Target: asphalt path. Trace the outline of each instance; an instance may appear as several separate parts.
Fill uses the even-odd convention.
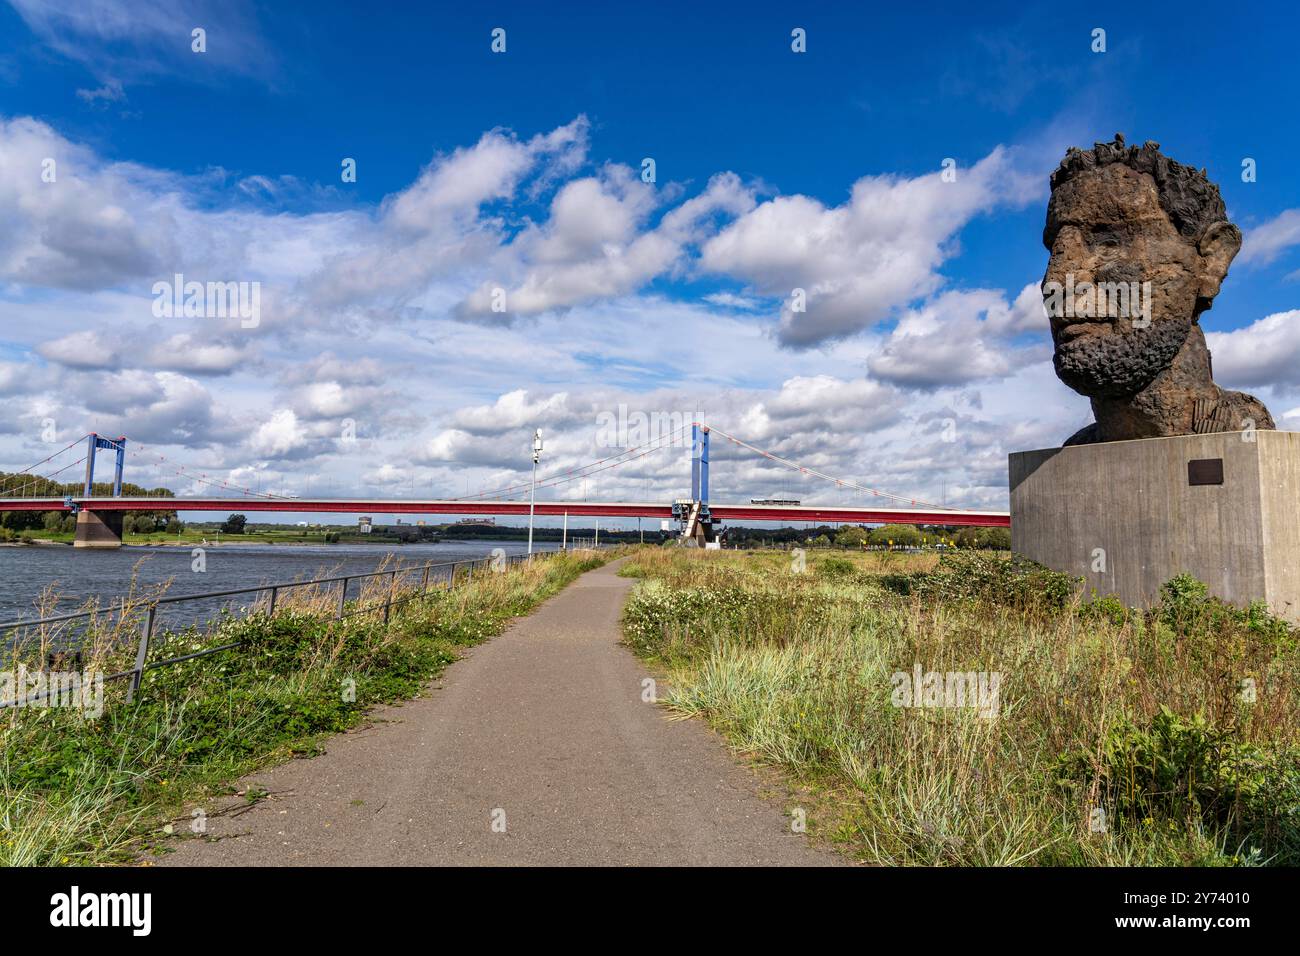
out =
[[[620,641],[620,611],[633,582],[618,576],[616,563],[587,573],[497,637],[470,650],[420,697],[399,707],[382,707],[368,726],[330,739],[325,754],[258,772],[240,783],[269,791],[267,797],[250,805],[236,798],[206,807],[206,837],[174,840],[175,852],[150,859],[163,866],[388,865],[824,865],[845,862],[838,854],[814,847],[793,828],[771,783],[742,762],[699,720],[673,720],[663,706],[644,700],[649,673]],[[186,821],[177,821],[177,831],[189,835]]]

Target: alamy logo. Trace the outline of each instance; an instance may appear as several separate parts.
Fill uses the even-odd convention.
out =
[[[104,676],[102,672],[54,671],[30,671],[21,664],[14,670],[0,673],[0,707],[31,708],[37,709],[54,708],[79,708],[85,717],[96,718],[102,715],[104,707]]]
[[[1151,282],[1075,282],[1074,274],[1068,273],[1064,284],[1053,281],[1043,284],[1044,304],[1049,316],[1053,318],[1131,318],[1135,328],[1144,328],[1151,323]]]
[[[688,430],[695,417],[689,413],[653,411],[648,413],[640,410],[629,411],[626,403],[619,403],[617,412],[605,410],[597,414],[597,444],[601,447],[625,448],[636,447],[654,442],[667,441],[665,447],[684,447],[689,443]]]
[[[260,281],[201,282],[185,280],[183,274],[177,273],[170,282],[165,280],[154,283],[152,290],[154,296],[153,315],[158,318],[239,318],[241,327],[246,329],[259,327],[260,321]]]
[[[918,662],[911,672],[895,672],[891,678],[892,689],[891,700],[893,706],[903,708],[968,708],[976,710],[981,718],[990,719],[998,715],[1001,678],[1001,672],[923,672]]]
[[[56,927],[130,927],[136,937],[148,936],[151,931],[151,893],[81,893],[78,886],[73,885],[68,893],[56,893],[51,898],[50,925]]]

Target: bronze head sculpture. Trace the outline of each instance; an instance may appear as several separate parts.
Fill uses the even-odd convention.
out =
[[[1266,407],[1251,395],[1221,389],[1213,382],[1209,352],[1198,319],[1210,307],[1242,242],[1240,230],[1228,220],[1219,189],[1200,171],[1162,155],[1156,142],[1127,147],[1119,133],[1112,143],[1097,143],[1092,150],[1070,149],[1053,176],[1043,240],[1051,254],[1042,287],[1053,339],[1055,371],[1065,384],[1091,400],[1095,421],[1067,440],[1066,445],[1201,433],[1275,428]]]

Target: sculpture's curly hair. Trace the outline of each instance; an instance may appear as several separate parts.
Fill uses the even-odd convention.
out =
[[[1227,220],[1226,208],[1217,185],[1209,181],[1205,169],[1198,170],[1180,163],[1160,153],[1158,143],[1149,140],[1141,146],[1126,146],[1122,133],[1116,133],[1115,139],[1108,143],[1097,142],[1089,151],[1071,146],[1050,179],[1052,190],[1085,171],[1120,162],[1135,170],[1152,175],[1157,187],[1160,204],[1180,234],[1198,240],[1212,223]]]

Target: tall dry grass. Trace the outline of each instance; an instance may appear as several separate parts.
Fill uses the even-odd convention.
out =
[[[627,642],[668,670],[670,708],[708,720],[743,751],[820,789],[823,830],[870,863],[964,865],[1297,862],[1300,815],[1300,668],[1294,631],[1264,617],[1252,621],[1191,599],[1153,616],[1136,614],[1107,601],[1089,603],[1049,575],[1022,589],[1001,565],[976,564],[948,575],[934,572],[934,559],[914,562],[919,574],[891,556],[813,557],[804,574],[793,571],[789,555],[665,550],[637,555],[629,572],[644,579],[624,614]],[[895,707],[893,674],[924,671],[1000,673],[998,716],[988,719],[969,708]],[[1186,761],[1190,777],[1214,775],[1218,790],[1202,779],[1186,800],[1144,763]],[[1246,678],[1256,681],[1253,702],[1242,691]],[[1206,620],[1178,619],[1197,610]]]

